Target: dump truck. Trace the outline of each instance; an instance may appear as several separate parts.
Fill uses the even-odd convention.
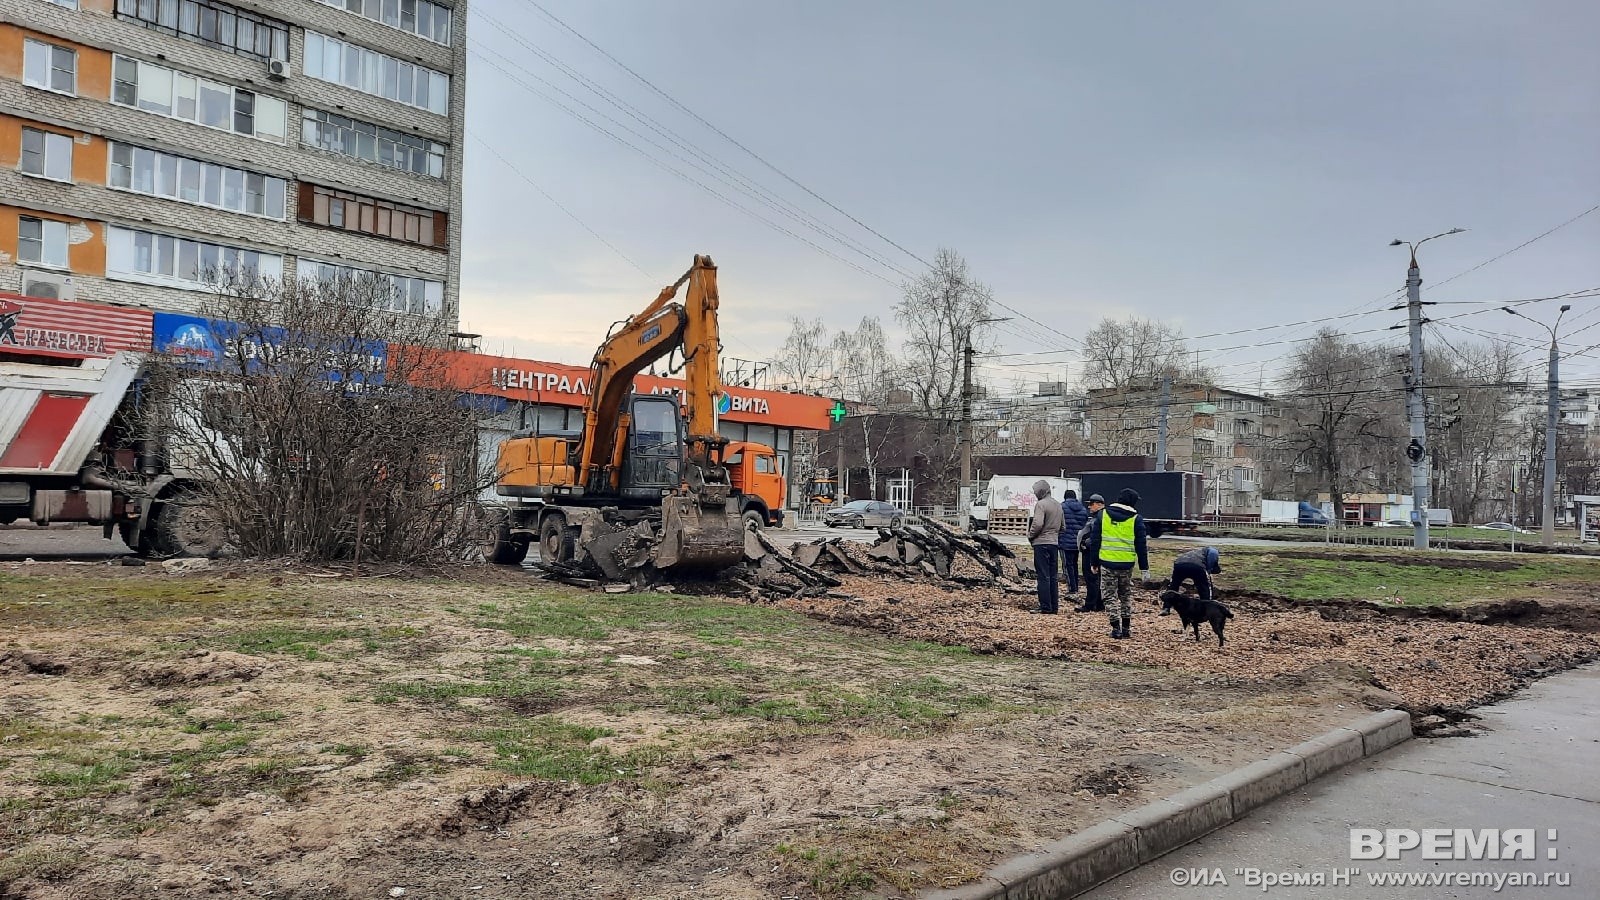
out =
[[[742,562],[746,516],[751,510],[729,467],[730,445],[716,428],[716,402],[720,391],[717,270],[709,256],[697,255],[690,269],[643,310],[612,329],[591,362],[591,392],[585,404],[582,429],[558,434],[516,433],[499,445],[495,490],[502,503],[488,509],[484,549],[489,561],[505,564],[521,562],[535,541],[546,566],[596,569],[608,579],[641,583],[657,570],[712,572]],[[634,376],[675,351],[682,355],[686,386],[681,397],[633,392]],[[757,460],[769,449],[743,446],[738,465]],[[678,290],[688,285],[683,303],[675,301]]]
[[[134,425],[143,355],[122,350],[106,358],[85,359],[79,366],[0,362],[0,526],[22,521],[42,526],[60,523],[100,524],[108,541],[115,533],[136,553],[147,556],[211,555],[221,548],[224,536],[198,505],[187,503],[198,485],[187,473],[173,467],[167,445],[159,436],[138,433]]]

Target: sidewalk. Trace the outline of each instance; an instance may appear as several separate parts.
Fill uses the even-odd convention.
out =
[[[1250,814],[1247,818],[1081,896],[1093,900],[1260,897],[1315,898],[1575,898],[1600,896],[1600,715],[1600,664],[1593,664],[1543,680],[1508,701],[1478,710],[1485,733],[1472,738],[1418,739],[1327,776]],[[1419,849],[1403,852],[1400,859],[1352,860],[1350,829],[1535,829],[1535,859],[1430,860]],[[1548,873],[1570,878],[1570,886],[1516,886],[1506,879],[1498,893],[1492,883],[1421,886],[1374,885],[1369,878],[1396,873],[1456,877],[1444,873],[1484,873],[1486,878]],[[1348,882],[1336,883],[1335,873],[1351,871]],[[1249,869],[1261,873],[1252,882]]]

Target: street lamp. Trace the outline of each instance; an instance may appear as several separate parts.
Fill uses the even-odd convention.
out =
[[[1557,332],[1561,319],[1572,306],[1564,304],[1560,308],[1554,324],[1548,325],[1521,313],[1509,306],[1503,306],[1502,310],[1512,315],[1537,324],[1546,329],[1550,336],[1549,356],[1547,378],[1547,414],[1544,455],[1542,538],[1543,544],[1554,545],[1554,487],[1556,467],[1556,443],[1559,409],[1559,385]]]
[[[1407,246],[1410,251],[1410,261],[1406,283],[1410,341],[1411,375],[1407,385],[1410,414],[1410,440],[1405,453],[1411,462],[1413,483],[1413,505],[1416,518],[1414,529],[1414,548],[1420,550],[1428,549],[1430,469],[1427,459],[1426,414],[1423,396],[1423,364],[1421,327],[1423,323],[1420,289],[1422,282],[1416,256],[1417,248],[1431,240],[1463,232],[1464,228],[1454,228],[1413,243],[1395,238],[1389,246]]]
[[[975,320],[967,325],[964,332],[961,425],[960,481],[958,488],[958,516],[963,528],[969,520],[971,497],[972,465],[972,371],[975,352],[972,343],[972,329],[978,325],[1008,321],[1010,317],[986,317]]]

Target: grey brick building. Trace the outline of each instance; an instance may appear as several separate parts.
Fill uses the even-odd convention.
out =
[[[394,280],[396,309],[458,323],[467,0],[0,0],[0,291],[57,296],[177,312],[194,311],[205,298],[204,271],[253,267],[260,275],[316,277],[344,269],[386,274]]]

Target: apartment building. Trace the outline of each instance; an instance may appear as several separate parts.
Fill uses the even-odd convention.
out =
[[[1260,510],[1262,469],[1267,449],[1282,436],[1282,411],[1277,402],[1264,396],[1204,384],[1172,383],[1166,391],[1167,454],[1171,467],[1204,474],[1207,491],[1206,511],[1227,514],[1252,514]],[[1098,453],[1156,456],[1161,417],[1161,391],[1158,385],[1144,385],[1125,390],[1090,390],[1087,395],[1088,444]]]
[[[207,297],[207,273],[308,278],[371,272],[390,279],[395,311],[441,318],[454,328],[459,319],[462,151],[464,138],[467,0],[0,0],[0,292],[193,313]]]

